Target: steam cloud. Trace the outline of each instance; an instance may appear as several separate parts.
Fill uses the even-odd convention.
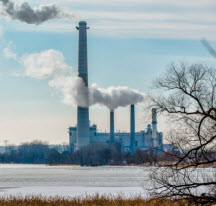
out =
[[[22,3],[20,6],[16,5],[12,2],[9,0],[0,0],[0,3],[1,1],[3,6],[3,10],[1,13],[8,16],[12,19],[17,20],[30,24],[40,24],[46,21],[53,19],[59,19],[63,18],[70,19],[76,19],[75,15],[69,12],[62,9],[58,6],[54,4],[50,5],[42,5],[37,8],[33,8],[26,2]]]
[[[140,92],[137,90],[131,89],[127,87],[110,87],[106,89],[100,88],[98,88],[96,84],[92,84],[89,89],[90,93],[90,103],[91,105],[96,104],[104,105],[110,109],[113,110],[119,107],[124,107],[132,104],[136,104],[144,101],[144,94]]]
[[[103,105],[107,107],[111,110],[113,110],[119,107],[124,107],[128,105],[140,103],[144,101],[144,94],[137,90],[131,89],[127,87],[110,87],[106,89],[100,88],[95,84],[90,85],[89,88],[85,87],[84,83],[82,79],[78,77],[60,77],[49,81],[49,86],[57,89],[57,90],[62,92],[63,96],[63,103],[70,105],[77,105],[83,107],[88,107],[96,104]]]
[[[85,87],[83,80],[72,73],[72,68],[65,63],[64,57],[62,53],[58,51],[52,50],[47,50],[40,53],[36,53],[27,55],[21,58],[21,62],[25,68],[25,75],[38,79],[44,79],[48,78],[50,79],[48,83],[50,87],[54,88],[58,91],[62,93],[63,97],[63,103],[69,105],[77,105],[83,107],[88,107],[96,104],[103,105],[107,107],[111,110],[115,109],[119,107],[124,107],[128,105],[140,103],[144,101],[144,94],[137,90],[131,89],[127,87],[110,87],[106,89],[100,88],[95,84],[90,85],[89,87]]]
[[[51,50],[47,50],[40,53],[35,53],[23,56],[20,61],[23,65],[25,68],[25,75],[28,76],[33,77],[37,79],[44,79],[48,78],[52,76],[57,76],[65,74],[67,72],[72,70],[72,68],[65,63],[63,54],[61,52],[50,49]]]

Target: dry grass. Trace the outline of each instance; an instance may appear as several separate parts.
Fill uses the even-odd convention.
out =
[[[194,205],[185,200],[178,200],[176,201],[167,199],[149,200],[145,200],[140,197],[125,199],[119,196],[120,197],[106,196],[102,196],[96,195],[92,197],[87,196],[83,198],[73,198],[71,199],[58,197],[46,198],[33,196],[23,197],[1,197],[0,200],[0,206],[109,206],[161,206],[189,206]]]

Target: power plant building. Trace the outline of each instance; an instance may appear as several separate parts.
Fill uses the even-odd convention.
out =
[[[95,124],[89,127],[89,143],[95,143],[108,144],[116,142],[120,143],[122,148],[124,151],[135,152],[136,149],[140,149],[149,150],[155,149],[158,151],[162,151],[163,149],[163,133],[161,132],[155,131],[153,130],[157,128],[156,126],[157,122],[155,119],[155,109],[152,111],[154,115],[153,114],[154,121],[152,121],[152,125],[148,123],[146,130],[138,131],[140,132],[135,132],[135,117],[134,106],[131,106],[131,132],[125,133],[127,132],[119,132],[113,133],[114,129],[114,111],[112,111],[112,115],[110,115],[111,133],[103,132],[98,132],[97,127]],[[69,127],[69,136],[70,148],[74,151],[76,150],[77,146],[77,127]]]
[[[147,130],[140,131],[135,133],[135,149],[144,149],[148,150],[153,148],[152,143],[153,145],[152,136],[152,132],[151,125],[148,125],[148,126]],[[90,143],[100,143],[109,144],[110,142],[110,133],[103,133],[97,132],[97,125],[93,125],[89,128],[90,134]],[[115,136],[115,141],[121,143],[122,148],[126,151],[131,151],[130,140],[131,133],[118,132],[114,134]],[[76,151],[77,127],[70,127],[69,130],[70,146],[73,151]],[[155,149],[162,150],[163,146],[163,135],[161,132],[156,134],[158,134],[158,138],[159,146]]]

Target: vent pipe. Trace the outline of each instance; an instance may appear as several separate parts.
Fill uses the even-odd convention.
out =
[[[134,105],[130,105],[130,152],[133,153],[135,152],[135,107]]]
[[[153,147],[157,147],[158,143],[157,138],[157,115],[156,108],[153,108],[152,111],[152,135],[153,143]]]
[[[114,135],[114,110],[110,110],[110,143],[114,143],[115,140]]]

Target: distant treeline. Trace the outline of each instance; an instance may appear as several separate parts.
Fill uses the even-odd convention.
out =
[[[75,152],[71,152],[69,147],[65,147],[65,148],[62,152],[57,148],[50,148],[49,145],[40,141],[34,141],[30,143],[25,143],[19,146],[10,146],[6,147],[6,151],[4,153],[0,153],[0,163],[12,163],[35,164],[75,164],[85,166],[115,165],[128,164],[143,164],[147,163],[151,165],[156,163],[160,159],[168,160],[169,158],[156,155],[155,151],[148,151],[138,150],[133,154],[127,152],[123,152],[119,143],[115,143],[111,145],[103,144],[98,144],[94,143],[82,148]]]

